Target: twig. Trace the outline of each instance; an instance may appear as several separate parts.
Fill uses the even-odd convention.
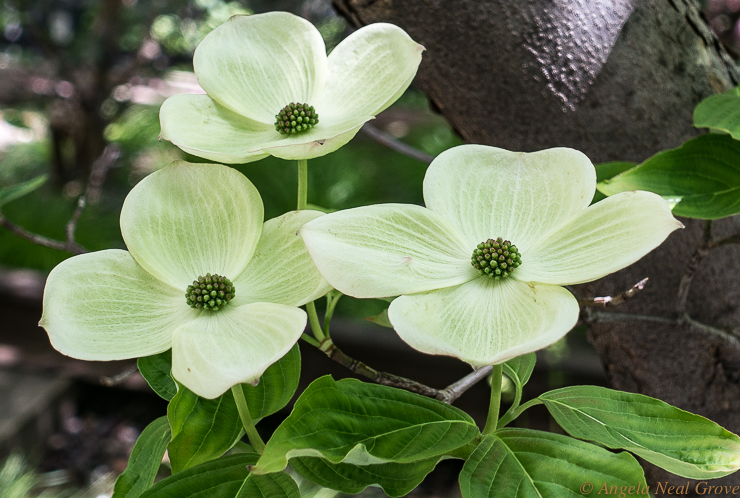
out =
[[[346,367],[351,371],[355,373],[366,377],[381,385],[396,387],[412,392],[435,398],[439,394],[439,390],[425,385],[413,380],[385,372],[381,372],[363,363],[348,356],[342,351],[329,339],[325,339],[322,343],[320,348],[328,357]]]
[[[75,241],[75,233],[77,225],[86,205],[88,199],[92,199],[94,204],[99,199],[101,188],[108,171],[120,154],[119,148],[114,145],[108,145],[101,156],[94,162],[88,180],[85,193],[78,200],[76,208],[65,228],[66,241],[59,241],[31,232],[8,220],[0,212],[0,224],[13,233],[37,245],[67,252],[76,255],[87,253],[86,249]]]
[[[493,367],[491,366],[486,366],[478,369],[440,391],[435,398],[448,404],[453,402],[474,385],[481,380],[491,374]]]
[[[389,373],[379,371],[363,363],[348,356],[335,345],[330,339],[325,339],[319,348],[330,358],[346,367],[352,372],[366,377],[379,384],[399,388],[439,400],[447,404],[451,404],[476,383],[491,373],[492,367],[486,366],[474,371],[456,382],[441,390],[430,387],[416,381]]]
[[[433,161],[433,157],[409,145],[402,142],[383,132],[369,123],[364,123],[366,124],[362,127],[362,131],[379,143],[389,148],[406,156],[424,163],[429,164]]]
[[[587,309],[585,323],[619,323],[642,322],[652,323],[685,328],[710,334],[730,343],[737,347],[740,347],[740,338],[731,332],[699,322],[686,315],[684,315],[676,319],[650,315],[643,315],[626,313],[599,311]]]
[[[689,261],[685,272],[681,278],[678,289],[676,310],[679,315],[684,315],[686,312],[686,306],[688,299],[690,288],[695,274],[700,264],[713,247],[711,228],[711,220],[705,221],[701,245],[697,248]]]
[[[120,384],[124,382],[130,378],[139,371],[138,370],[137,366],[132,366],[126,370],[114,376],[101,376],[99,380],[102,385],[108,387],[112,387],[116,385]]]
[[[650,278],[644,278],[629,289],[614,297],[610,296],[578,299],[578,303],[583,306],[596,307],[611,307],[616,306],[630,299],[644,288],[649,279]]]
[[[11,222],[0,214],[0,225],[17,235],[30,241],[35,244],[54,249],[71,253],[75,255],[86,253],[86,249],[75,242],[64,241],[64,242],[48,238],[31,232]]]

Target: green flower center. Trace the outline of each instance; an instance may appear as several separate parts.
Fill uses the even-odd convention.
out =
[[[280,110],[276,116],[275,129],[280,133],[286,135],[304,132],[319,123],[319,119],[314,107],[307,104],[295,103],[290,103]]]
[[[521,264],[521,256],[516,247],[509,241],[498,237],[496,240],[490,239],[477,245],[471,258],[471,265],[483,275],[499,280],[508,276]]]
[[[227,278],[219,275],[207,273],[205,277],[201,276],[190,285],[188,287],[185,295],[189,306],[196,309],[216,311],[227,304],[235,296],[235,289],[231,281]]]

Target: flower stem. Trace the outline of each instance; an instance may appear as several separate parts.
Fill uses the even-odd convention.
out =
[[[333,316],[334,310],[338,301],[342,296],[343,294],[336,290],[331,290],[326,296],[327,300],[327,304],[324,321],[323,328],[323,332],[325,337],[330,338],[330,323]]]
[[[243,391],[240,384],[235,384],[231,389],[235,399],[237,409],[250,442],[256,451],[260,454],[264,453],[265,444],[257,431],[250,414]]]
[[[497,429],[499,415],[503,366],[501,363],[493,366],[491,377],[491,395],[489,409],[486,424],[483,430],[483,434],[485,435],[493,433]]]
[[[307,159],[302,159],[297,161],[298,173],[298,185],[297,206],[297,210],[302,210],[306,209],[307,203],[308,180],[307,175],[308,170],[307,167]]]
[[[326,337],[323,332],[318,317],[315,305],[313,301],[306,304],[306,308],[308,313],[309,321],[312,330],[315,337],[320,343],[324,341]]]

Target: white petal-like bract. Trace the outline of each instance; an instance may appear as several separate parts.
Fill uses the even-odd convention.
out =
[[[202,397],[211,399],[219,396],[237,383],[250,383],[258,379],[269,366],[284,356],[299,339],[307,323],[307,314],[299,308],[271,303],[253,303],[235,307],[227,306],[218,312],[203,313],[195,320],[185,324],[175,331],[172,347],[172,373],[174,378]]]
[[[251,258],[260,236],[263,222],[263,208],[261,199],[256,189],[246,177],[234,169],[215,164],[194,164],[177,161],[148,176],[133,188],[125,200],[121,214],[121,231],[129,250],[138,263],[151,274],[184,292],[195,279],[208,273],[221,275],[232,280],[242,272]]]
[[[195,312],[189,308],[184,297],[184,289],[177,289],[155,278],[140,267],[128,252],[120,250],[106,250],[77,256],[64,261],[54,268],[49,276],[44,290],[43,315],[40,324],[47,332],[53,346],[63,354],[83,360],[119,360],[156,354],[169,348],[174,330],[195,317]]]

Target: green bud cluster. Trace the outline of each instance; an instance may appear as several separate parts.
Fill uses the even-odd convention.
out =
[[[318,123],[319,119],[314,107],[307,104],[296,103],[292,103],[282,108],[276,117],[275,128],[279,133],[286,135],[298,133],[308,130]]]
[[[495,240],[490,239],[477,245],[471,258],[471,265],[483,275],[499,280],[508,276],[521,264],[521,256],[517,248],[508,241],[500,237]]]
[[[228,303],[235,296],[235,289],[231,281],[225,277],[208,273],[205,277],[200,276],[186,290],[186,297],[188,305],[193,308],[216,311]]]

